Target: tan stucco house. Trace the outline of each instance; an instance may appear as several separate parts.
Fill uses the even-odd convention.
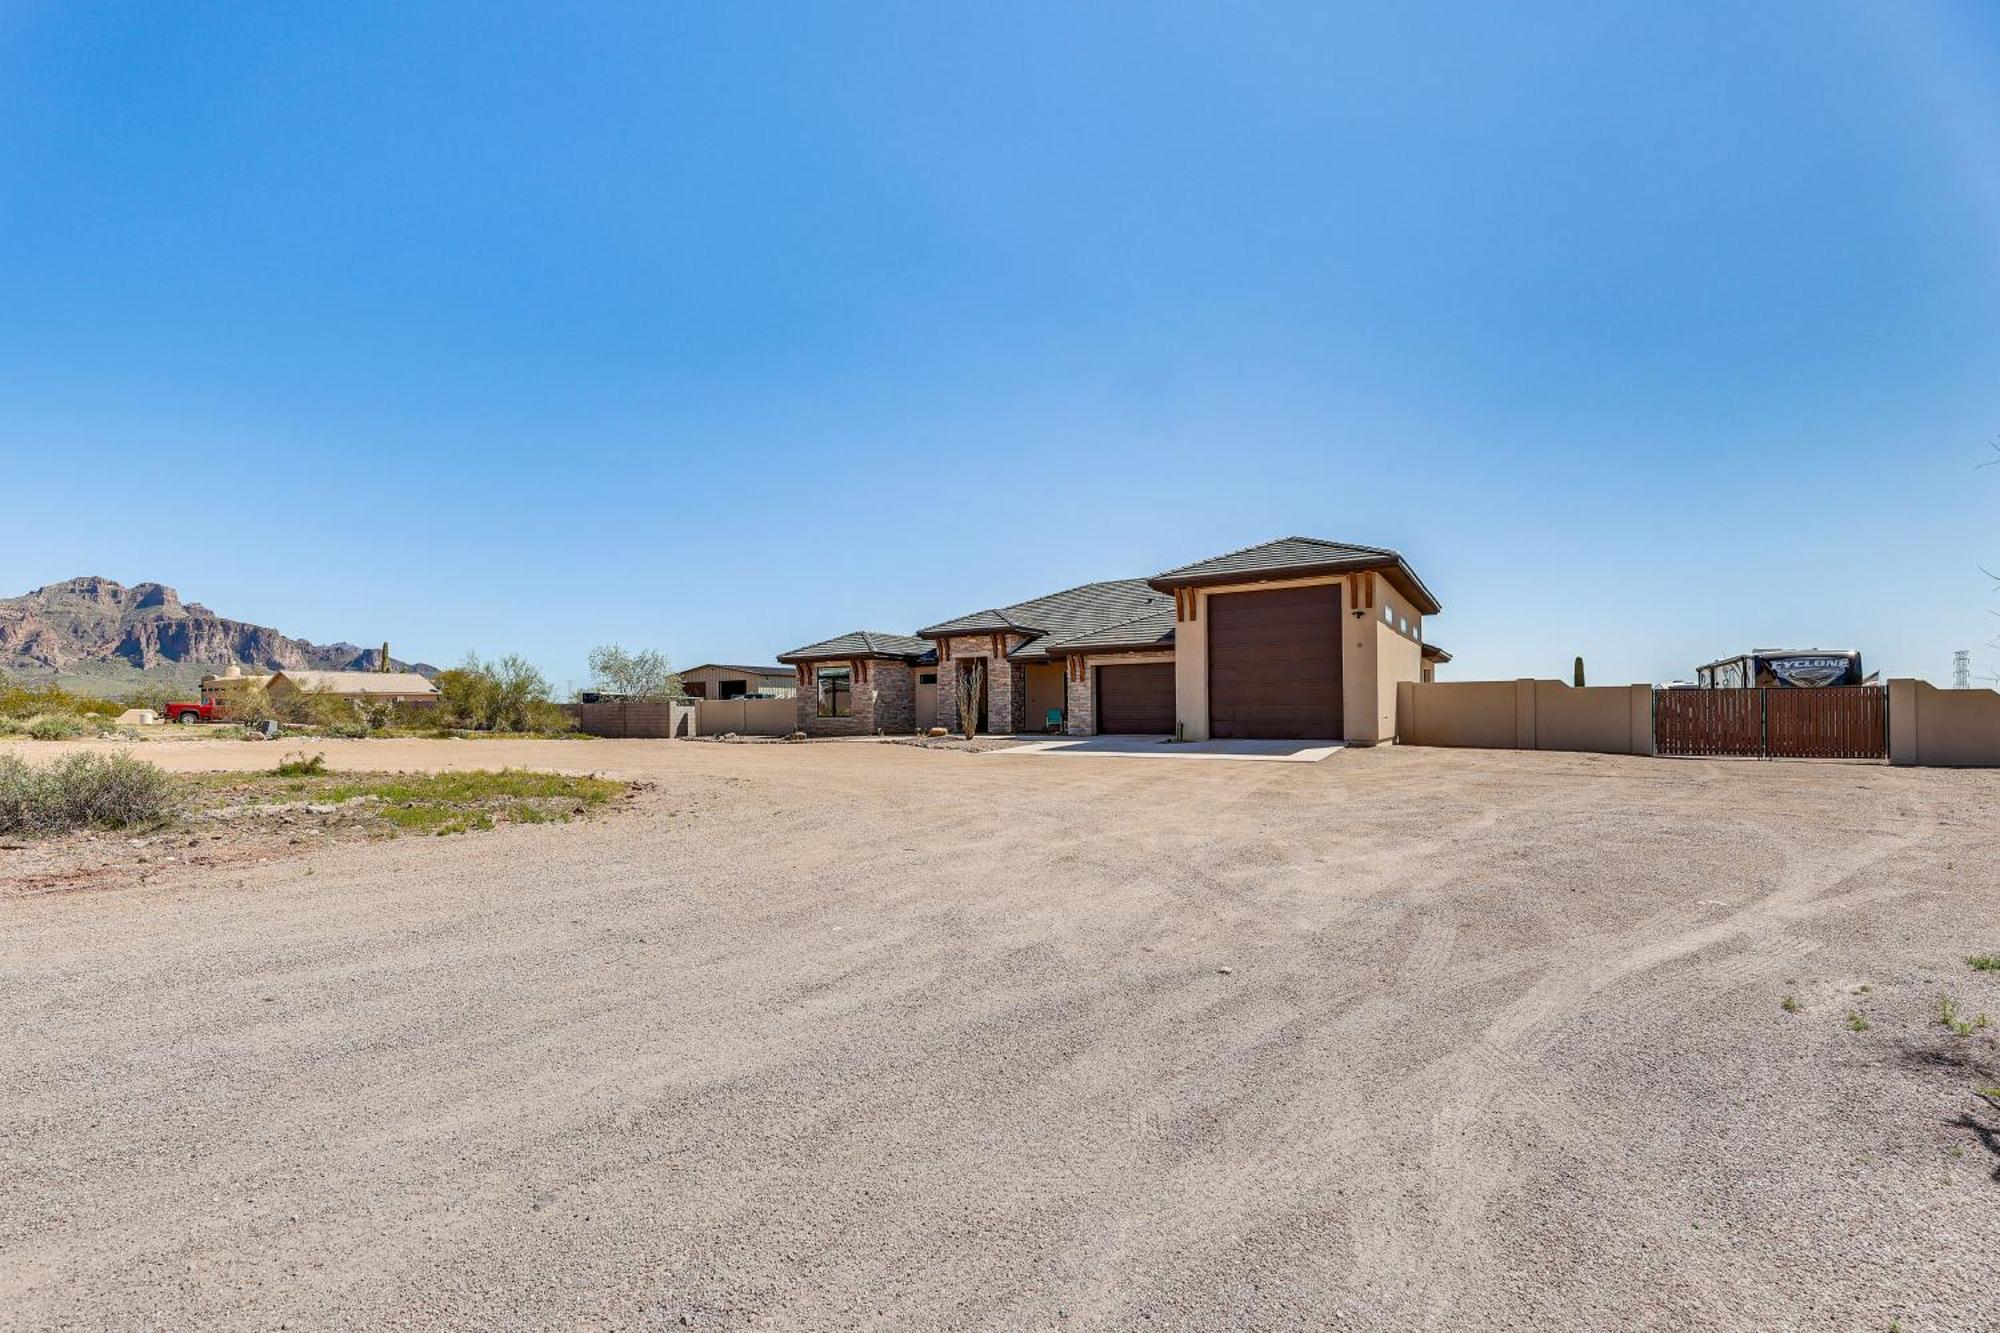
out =
[[[226,705],[240,690],[266,690],[273,676],[267,674],[245,674],[239,664],[231,664],[220,674],[205,674],[199,682],[200,698],[203,703]]]
[[[436,704],[438,697],[437,687],[423,675],[411,672],[338,671],[301,669],[280,671],[269,678],[265,690],[274,699],[296,693],[306,693],[370,703]]]
[[[967,613],[906,636],[856,631],[779,656],[797,671],[800,729],[812,735],[893,734],[938,725],[955,729],[959,685],[970,680],[979,685],[980,730],[1000,734],[1054,730],[1069,734],[1176,734],[1187,740],[1215,738],[1341,739],[1361,745],[1394,739],[1397,682],[1430,679],[1447,654],[1422,642],[1423,622],[1440,604],[1394,550],[1293,536],[1203,560],[1146,578],[1089,583],[1028,601]]]

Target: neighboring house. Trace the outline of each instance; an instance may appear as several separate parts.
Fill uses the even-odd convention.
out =
[[[1433,682],[1435,678],[1436,668],[1451,661],[1451,655],[1441,648],[1431,644],[1425,643],[1420,645],[1422,665],[1420,680],[1424,682]]]
[[[798,727],[807,734],[828,736],[912,733],[920,728],[917,700],[919,674],[928,675],[934,692],[935,671],[926,665],[930,644],[917,637],[866,631],[855,631],[779,655],[780,660],[795,667]],[[936,705],[927,701],[926,713]]]
[[[265,687],[270,697],[277,699],[289,694],[308,693],[363,702],[385,703],[436,704],[438,697],[437,687],[427,678],[412,672],[355,672],[300,669],[280,671],[271,677]]]
[[[784,666],[750,666],[708,663],[679,672],[683,692],[692,698],[727,699],[755,694],[789,697],[795,692],[796,678],[793,670]]]
[[[206,674],[200,680],[200,699],[203,704],[226,705],[235,692],[247,689],[266,689],[273,678],[268,674],[246,675],[239,664],[231,664],[222,674]]]
[[[1295,536],[1141,578],[1100,582],[939,622],[913,637],[857,632],[780,655],[799,672],[801,729],[813,735],[889,733],[939,725],[955,729],[959,687],[977,682],[979,729],[998,734],[1042,731],[1051,723],[1066,734],[1178,734],[1184,738],[1327,738],[1367,744],[1394,738],[1396,683],[1424,679],[1449,655],[1433,648],[1427,665],[1421,622],[1440,605],[1397,552]]]

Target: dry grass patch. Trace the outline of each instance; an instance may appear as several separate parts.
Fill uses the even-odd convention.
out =
[[[357,816],[389,833],[410,832],[440,835],[490,829],[503,822],[526,823],[563,822],[587,814],[631,790],[630,784],[606,779],[518,769],[449,771],[427,774],[327,772],[321,756],[288,756],[275,770],[260,775],[214,774],[196,779],[211,794],[210,809],[223,814],[277,805],[306,809],[309,813]]]

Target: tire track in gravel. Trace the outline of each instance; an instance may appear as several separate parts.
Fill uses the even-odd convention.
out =
[[[1433,1065],[1420,1082],[1431,1086],[1437,1104],[1430,1128],[1431,1148],[1424,1175],[1435,1221],[1418,1254],[1401,1257],[1425,1275],[1424,1328],[1451,1329],[1461,1325],[1459,1297],[1470,1271],[1489,1250],[1477,1244],[1481,1218],[1512,1172],[1512,1163],[1497,1161],[1490,1141],[1476,1130],[1479,1121],[1531,1112],[1538,1119],[1570,1122],[1573,1143],[1590,1143],[1590,1130],[1548,1086],[1535,1064],[1555,1039],[1555,1026],[1596,994],[1633,977],[1714,945],[1779,925],[1792,925],[1859,902],[1895,894],[1894,888],[1841,893],[1842,886],[1920,841],[1918,832],[1872,834],[1841,855],[1821,860],[1818,848],[1793,845],[1787,853],[1783,884],[1726,916],[1657,935],[1658,917],[1620,933],[1628,943],[1577,969],[1560,957],[1544,955],[1550,966],[1527,992],[1497,1013],[1475,1042]]]

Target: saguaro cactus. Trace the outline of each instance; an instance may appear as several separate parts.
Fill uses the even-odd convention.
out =
[[[1581,688],[1585,686],[1585,669],[1584,660],[1580,655],[1575,657],[1573,669],[1573,683],[1575,687]]]

